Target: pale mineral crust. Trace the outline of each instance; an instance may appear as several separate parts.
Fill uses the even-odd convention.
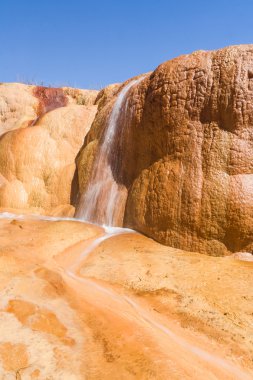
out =
[[[94,118],[97,108],[94,104],[98,91],[81,90],[70,88],[54,88],[13,83],[0,84],[0,208],[34,212],[39,213],[72,215],[74,211],[72,204],[75,196],[74,185],[75,159]]]
[[[252,350],[253,346],[252,305],[253,294],[252,279],[252,262],[241,261],[232,257],[211,257],[164,246],[139,234],[128,231],[101,241],[105,231],[98,226],[62,219],[49,220],[45,217],[25,217],[9,214],[4,218],[0,218],[0,375],[0,379],[75,380],[149,379],[154,380],[251,380],[253,375]]]

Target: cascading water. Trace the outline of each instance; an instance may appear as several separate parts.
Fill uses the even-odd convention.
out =
[[[146,77],[142,77],[128,83],[120,92],[114,105],[108,121],[108,125],[105,132],[102,143],[99,149],[96,157],[88,187],[81,197],[76,213],[76,217],[88,221],[111,226],[117,226],[122,225],[122,218],[126,201],[127,193],[127,189],[121,184],[117,183],[114,177],[112,167],[112,155],[116,161],[118,156],[113,151],[115,144],[115,138],[119,124],[120,115],[128,116],[128,105],[127,96],[130,89]],[[116,165],[119,172],[121,165]],[[121,138],[123,132],[121,130]]]

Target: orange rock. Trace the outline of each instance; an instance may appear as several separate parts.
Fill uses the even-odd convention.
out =
[[[72,345],[74,344],[74,340],[66,336],[67,331],[66,327],[62,324],[54,313],[48,310],[37,306],[29,302],[21,300],[10,300],[6,309],[6,312],[13,313],[20,322],[26,326],[29,326],[32,330],[46,333],[51,334],[57,337],[62,340],[65,344]]]
[[[28,365],[29,361],[28,360],[28,356],[26,348],[27,347],[23,344],[15,344],[8,342],[4,343],[0,343],[0,355],[3,366],[6,371],[13,371],[18,372],[22,369],[25,369]],[[18,375],[15,377],[18,379]]]
[[[69,88],[57,89],[16,84],[5,84],[0,86],[0,131],[3,135],[0,141],[0,208],[27,209],[33,212],[66,215],[73,215],[74,211],[72,206],[74,193],[72,184],[75,171],[75,158],[83,143],[84,138],[90,127],[95,115],[97,106],[93,105],[98,91],[78,90]]]
[[[24,220],[0,219],[0,289],[1,293],[0,312],[1,341],[0,348],[0,378],[35,379],[118,379],[146,379],[173,380],[252,379],[252,306],[250,301],[253,297],[252,276],[252,262],[241,261],[234,258],[217,258],[167,247],[136,233],[126,233],[109,237],[102,229],[94,225],[71,221],[47,221],[27,216]]]
[[[38,379],[40,375],[40,370],[39,369],[35,369],[31,374],[31,378],[34,379]]]
[[[124,224],[146,234],[164,244],[185,249],[206,252],[212,255],[223,255],[238,251],[251,251],[253,244],[253,105],[253,45],[241,45],[210,52],[200,51],[171,60],[160,65],[155,71],[129,92],[127,112],[119,118],[119,131],[127,124],[128,128],[123,144],[116,140],[114,150],[121,167],[114,172],[114,179],[128,188],[128,198],[125,211]],[[86,146],[80,155],[79,168],[79,177],[80,187],[85,189],[90,172],[87,168],[91,166],[90,162],[94,156],[97,143],[104,129],[118,93],[101,106],[86,140]]]

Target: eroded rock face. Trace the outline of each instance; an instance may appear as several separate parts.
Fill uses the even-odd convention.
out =
[[[27,210],[40,213],[69,215],[73,214],[74,209],[71,203],[72,185],[75,169],[75,159],[94,118],[97,108],[94,104],[97,95],[97,91],[79,90],[68,88],[51,88],[31,86],[20,84],[1,84],[0,90],[0,207]]]
[[[179,57],[160,65],[152,74],[147,76],[129,95],[128,104],[128,116],[120,119],[120,129],[127,121],[128,131],[120,148],[115,144],[121,163],[120,175],[115,172],[115,179],[127,187],[129,192],[125,213],[125,226],[129,226],[167,245],[219,255],[240,251],[251,251],[253,242],[253,45],[241,45],[227,48],[212,52],[199,51],[192,54]],[[81,169],[87,160],[89,166],[97,146],[96,142],[102,133],[117,94],[103,105],[98,113],[92,128],[86,140],[86,147],[81,154]],[[89,174],[86,169],[84,179],[79,171],[80,181],[84,187]]]

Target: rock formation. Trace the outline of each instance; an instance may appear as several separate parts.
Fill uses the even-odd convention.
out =
[[[120,379],[187,380],[251,380],[253,375],[252,277],[253,251],[253,44],[208,52],[201,51],[165,62],[153,72],[130,80],[123,84],[111,85],[99,92],[66,88],[50,88],[17,84],[0,84],[0,379],[74,380]],[[90,220],[103,222],[109,208],[109,221],[132,227],[157,241],[128,229],[104,227],[74,219],[22,214],[29,213],[71,216],[86,207],[85,195],[91,183]],[[226,257],[211,257],[200,252],[216,255],[230,255]],[[18,213],[3,212],[12,209]]]
[[[73,214],[74,209],[71,205],[71,188],[75,170],[75,158],[83,143],[85,135],[88,131],[96,113],[95,99],[98,91],[79,90],[68,88],[50,88],[17,84],[0,84],[0,91],[0,154],[0,208],[27,209],[31,212],[53,214]]]
[[[111,150],[114,154],[110,156],[113,177],[118,187],[128,193],[126,206],[122,205],[118,210],[118,220],[124,220],[124,225],[129,226],[166,245],[218,255],[224,255],[233,252],[252,252],[253,244],[253,45],[241,45],[210,52],[200,51],[165,62],[128,91],[125,112],[119,115],[117,130]],[[130,80],[123,84],[111,85],[99,92],[66,88],[57,89],[17,84],[0,84],[0,93],[0,204],[1,208],[24,209],[39,213],[73,215],[76,201],[87,189],[98,150],[101,145],[112,110],[118,96]],[[94,122],[81,150],[84,138],[95,116]],[[78,187],[74,177],[76,161],[78,176]]]
[[[241,45],[210,52],[200,51],[171,60],[162,64],[129,92],[128,103],[128,113],[119,120],[119,130],[128,124],[123,144],[116,141],[114,150],[121,167],[114,171],[114,180],[129,189],[124,218],[124,225],[129,226],[167,245],[185,249],[206,252],[213,255],[222,255],[238,251],[252,251],[253,247],[253,45]],[[79,156],[78,162],[80,190],[85,190],[94,158],[110,113],[119,91],[115,95],[102,102],[92,127],[86,139],[85,147]]]
[[[8,215],[0,218],[0,325],[1,329],[0,352],[0,379],[108,380],[114,379],[187,380],[251,380],[253,374],[252,351],[252,299],[253,295],[252,278],[252,263],[240,261],[233,258],[216,258],[163,246],[141,235],[127,231],[102,242],[104,232],[102,228],[71,220],[52,221],[35,218]]]

